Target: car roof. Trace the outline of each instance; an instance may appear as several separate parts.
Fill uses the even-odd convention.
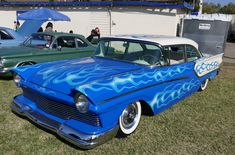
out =
[[[116,35],[112,36],[105,36],[105,38],[111,38],[128,39],[144,41],[147,41],[156,43],[161,45],[164,46],[174,45],[187,44],[191,45],[198,49],[198,44],[194,41],[190,39],[181,37],[170,36],[156,35]]]
[[[52,35],[56,37],[59,36],[70,36],[81,37],[85,37],[83,35],[71,33],[57,32],[38,32],[36,33],[32,33],[35,34],[41,34]]]
[[[10,28],[4,27],[0,27],[0,30],[4,30],[8,32],[14,39],[21,39],[25,40],[25,38],[16,31]]]

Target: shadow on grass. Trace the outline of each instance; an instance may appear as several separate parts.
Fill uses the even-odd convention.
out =
[[[70,146],[71,147],[75,148],[73,149],[77,149],[83,151],[85,151],[89,149],[84,149],[79,147],[72,143],[68,141],[67,141],[61,137],[52,129],[51,130],[46,128],[47,127],[44,127],[36,123],[27,117],[25,116],[23,116],[13,111],[11,112],[13,113],[19,117],[23,119],[27,120],[38,128],[44,131],[45,132],[49,133],[53,135],[62,142]]]
[[[53,135],[62,142],[66,144],[75,149],[81,150],[83,151],[88,150],[90,149],[85,149],[81,148],[70,142],[64,139],[56,133],[57,132],[52,130],[54,129],[48,129],[48,128],[43,126],[39,124],[38,124],[29,118],[25,116],[23,116],[13,111],[12,111],[14,114],[23,119],[27,120],[37,127],[45,132],[49,133]],[[154,115],[152,111],[149,106],[145,105],[147,104],[142,104],[142,115],[144,115],[148,117],[152,117]],[[126,135],[124,134],[119,130],[116,135],[112,138],[122,139],[126,138],[131,135]],[[98,144],[97,148],[99,146]]]
[[[7,77],[0,77],[0,80],[7,80],[8,81],[13,80],[13,77],[9,77],[11,76]]]

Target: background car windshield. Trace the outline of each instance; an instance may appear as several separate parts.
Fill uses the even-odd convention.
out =
[[[39,48],[44,48],[50,46],[50,45],[54,38],[53,36],[44,34],[34,34],[22,44],[25,46]]]
[[[146,43],[141,41],[137,42],[135,41],[115,40],[101,40],[96,51],[96,56],[109,58],[121,60],[139,64],[148,65],[156,65],[158,66],[166,64],[166,62],[163,57],[161,53],[161,49],[156,45],[154,45],[150,43]]]

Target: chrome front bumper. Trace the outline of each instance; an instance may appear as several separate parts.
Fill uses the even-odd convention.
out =
[[[5,73],[10,71],[10,69],[8,68],[0,68],[0,73]]]
[[[97,146],[98,145],[102,144],[111,139],[116,135],[118,130],[118,126],[104,133],[96,134],[92,134],[90,135],[82,133],[66,125],[62,124],[43,115],[35,111],[31,108],[25,104],[19,103],[14,99],[11,107],[12,111],[22,116],[25,116],[37,124],[43,127],[53,131],[57,133],[58,135],[82,149],[91,149]]]
[[[12,69],[8,68],[0,68],[0,76],[11,76],[11,72],[9,71]]]

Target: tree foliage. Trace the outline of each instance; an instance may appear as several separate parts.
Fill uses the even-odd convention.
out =
[[[234,3],[230,3],[226,5],[222,6],[220,4],[208,3],[203,3],[203,13],[212,14],[212,13],[216,13],[231,14],[235,14],[235,5]]]
[[[220,9],[220,13],[227,14],[235,14],[235,4],[233,3],[229,3],[229,4],[225,6]]]

